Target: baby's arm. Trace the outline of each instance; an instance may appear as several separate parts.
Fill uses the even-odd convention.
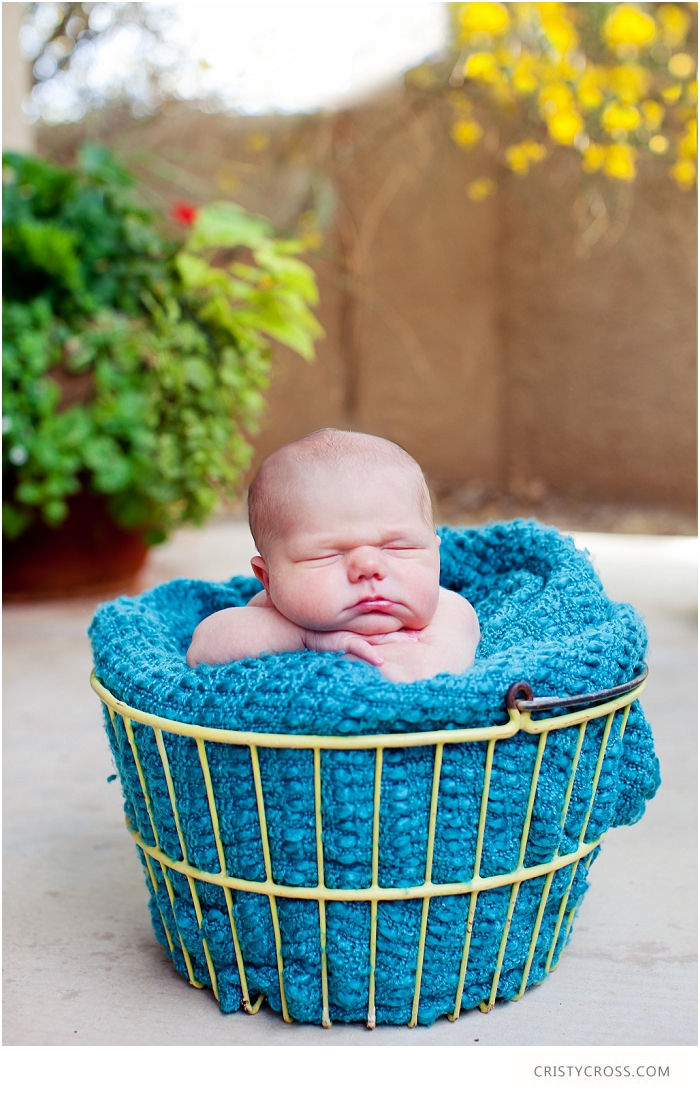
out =
[[[480,631],[476,613],[468,601],[454,592],[441,588],[437,610],[429,625],[422,630],[417,644],[401,644],[392,639],[395,634],[387,634],[383,637],[373,637],[371,642],[379,647],[384,657],[384,663],[381,668],[383,674],[394,682],[409,682],[430,678],[441,673],[459,674],[472,666],[480,637]]]
[[[265,652],[279,653],[304,649],[304,630],[287,619],[272,606],[250,605],[242,607],[233,607],[219,611],[204,619],[195,629],[186,659],[189,666],[194,667],[201,663],[208,664],[221,664],[249,657],[256,657]]]
[[[306,648],[317,651],[344,651],[376,666],[384,664],[383,654],[363,637],[347,631],[338,631],[323,633],[304,629],[285,618],[273,605],[265,593],[261,592],[244,607],[235,607],[216,612],[202,621],[195,629],[187,656],[187,664],[193,668],[199,664],[221,664],[249,657],[256,657],[265,652],[274,653],[297,651]]]

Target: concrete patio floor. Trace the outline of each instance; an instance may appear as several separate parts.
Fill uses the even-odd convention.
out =
[[[307,1025],[287,1025],[265,1006],[257,1016],[221,1015],[210,991],[189,988],[162,953],[151,932],[142,872],[123,824],[119,784],[105,782],[114,769],[101,723],[98,701],[87,686],[91,662],[86,630],[97,602],[89,599],[8,606],[5,610],[5,795],[5,1045],[469,1045],[693,1045],[696,1041],[695,943],[696,538],[580,534],[576,541],[589,546],[610,596],[632,602],[645,615],[650,635],[650,680],[643,702],[655,732],[664,785],[638,825],[609,832],[571,941],[556,972],[517,1003],[498,1005],[492,1013],[467,1012],[454,1025],[443,1019],[427,1030],[334,1025],[330,1031]],[[199,532],[183,531],[156,552],[141,578],[145,587],[179,575],[218,579],[248,571],[252,545],[244,524],[226,521]]]

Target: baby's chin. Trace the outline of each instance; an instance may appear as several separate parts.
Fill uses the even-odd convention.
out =
[[[425,628],[429,623],[430,618],[407,610],[400,617],[389,613],[384,613],[378,611],[358,614],[350,620],[344,622],[339,628],[346,629],[358,634],[368,636],[395,632],[403,629],[417,631]]]
[[[343,624],[342,628],[358,634],[368,636],[395,632],[404,628],[414,629],[419,627],[412,625],[408,625],[393,615],[381,613],[369,613],[359,615],[348,622]]]

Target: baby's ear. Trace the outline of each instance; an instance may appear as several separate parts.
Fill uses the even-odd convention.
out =
[[[261,556],[257,555],[251,559],[251,565],[255,575],[263,585],[269,596],[269,571],[265,562]]]

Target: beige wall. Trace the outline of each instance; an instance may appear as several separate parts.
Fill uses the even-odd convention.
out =
[[[2,146],[4,150],[31,152],[34,147],[34,132],[22,112],[22,101],[31,89],[30,65],[20,54],[18,37],[25,7],[24,3],[4,3],[2,5]]]
[[[467,181],[490,170],[487,162],[457,150],[449,138],[450,112],[441,100],[400,95],[339,115],[304,118],[239,119],[173,107],[138,125],[117,115],[89,120],[90,137],[111,141],[165,199],[230,197],[288,230],[313,194],[333,209],[321,253],[313,258],[321,293],[319,316],[327,334],[310,365],[284,349],[277,351],[268,411],[257,445],[257,460],[284,442],[325,425],[350,426],[388,436],[415,454],[439,492],[478,482],[488,489],[539,493],[547,488],[568,498],[689,509],[695,506],[695,199],[667,180],[664,167],[645,171],[635,188],[604,186],[595,178],[581,181],[566,150],[527,178],[499,177],[499,194],[479,205],[465,195]],[[66,127],[42,132],[42,148],[66,159],[85,129]],[[270,134],[269,148],[255,153],[247,139],[258,130]]]
[[[518,180],[507,181],[501,197],[500,295],[503,338],[504,420],[509,476],[520,484],[539,477],[556,493],[576,498],[660,506],[693,507],[695,499],[696,414],[696,267],[695,196],[679,192],[665,175],[665,164],[646,171],[633,191],[634,205],[627,209],[624,189],[607,191],[611,228],[588,253],[575,214],[582,206],[579,176],[567,170],[567,156],[544,170],[542,187],[520,186]],[[598,183],[586,180],[588,192],[600,195]],[[615,199],[623,200],[615,215]]]
[[[367,110],[356,119],[361,139],[352,169],[342,181],[342,197],[356,242],[352,253],[355,294],[354,349],[358,373],[355,420],[365,430],[392,438],[416,456],[439,489],[474,477],[495,484],[500,478],[499,339],[497,309],[497,207],[479,207],[465,200],[459,152],[444,136],[444,120],[439,112],[416,113],[383,139],[375,132],[386,122],[385,112]]]

